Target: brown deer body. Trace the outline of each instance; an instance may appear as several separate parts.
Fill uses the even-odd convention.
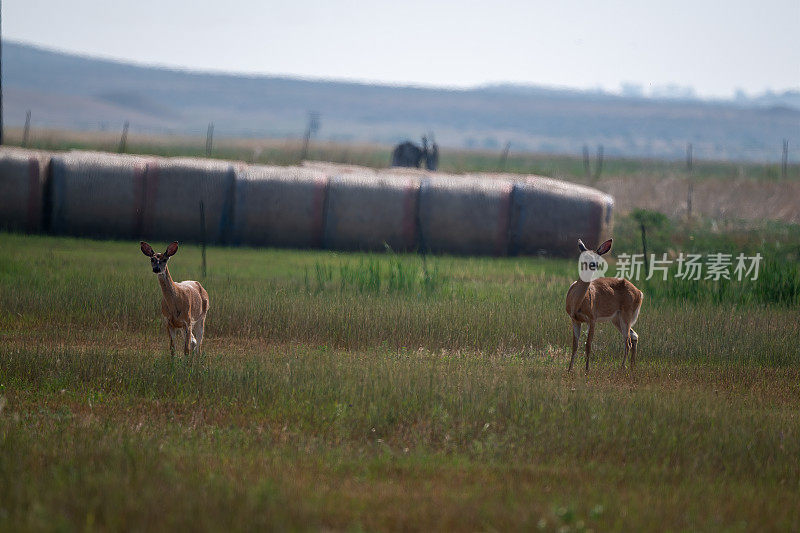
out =
[[[161,311],[170,340],[170,351],[173,356],[180,332],[184,334],[184,354],[187,355],[195,349],[201,354],[205,320],[209,307],[209,298],[206,291],[199,282],[190,280],[176,283],[172,280],[167,265],[168,259],[177,252],[178,242],[171,243],[163,254],[155,253],[151,246],[145,242],[140,242],[142,253],[151,258],[152,271],[157,274],[160,287],[162,292]]]
[[[643,299],[643,293],[628,280],[623,278],[602,277],[589,282],[579,279],[570,286],[566,298],[566,311],[572,320],[573,338],[569,368],[571,372],[578,347],[582,324],[587,323],[589,328],[585,347],[586,363],[586,371],[588,371],[592,343],[596,322],[610,321],[622,334],[624,345],[622,365],[623,369],[630,349],[630,365],[634,367],[639,336],[632,328],[638,318]],[[597,255],[603,255],[611,249],[612,240],[608,239],[596,251]],[[588,251],[580,239],[577,244],[582,252]]]

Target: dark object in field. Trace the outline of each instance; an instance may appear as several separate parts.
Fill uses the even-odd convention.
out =
[[[422,148],[409,141],[406,141],[396,146],[392,155],[392,167],[403,167],[420,168],[424,159],[426,169],[431,170],[437,170],[438,166],[438,144],[434,142],[429,150],[427,137],[422,136]]]
[[[412,167],[419,168],[423,157],[423,150],[416,145],[409,141],[405,141],[395,147],[392,156],[392,167]]]

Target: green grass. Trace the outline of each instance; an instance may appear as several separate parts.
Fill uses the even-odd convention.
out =
[[[721,228],[715,221],[701,220],[676,222],[650,211],[637,210],[627,216],[619,217],[615,226],[615,254],[643,254],[640,221],[645,221],[648,252],[660,260],[666,255],[671,264],[666,281],[661,273],[655,271],[653,279],[647,281],[644,268],[638,285],[648,296],[682,302],[689,301],[745,305],[776,304],[800,306],[800,226],[773,221],[756,224],[731,221]],[[678,253],[702,255],[706,264],[708,254],[722,253],[730,256],[730,279],[708,280],[684,280],[676,278]],[[758,275],[755,280],[739,281],[735,271],[738,254],[743,254],[747,257],[761,256]],[[708,276],[705,269],[701,277]]]
[[[0,233],[0,530],[100,529],[358,529],[731,530],[788,530],[800,521],[800,410],[800,329],[797,303],[746,303],[726,298],[689,300],[648,290],[639,322],[640,356],[636,370],[619,370],[622,341],[607,324],[597,331],[591,373],[565,373],[570,329],[562,300],[576,270],[573,259],[428,257],[307,251],[209,248],[207,287],[211,300],[204,357],[171,359],[158,315],[160,290],[136,242],[97,241]],[[174,279],[200,279],[200,250],[184,245],[169,263]],[[695,234],[717,245],[702,226]]]

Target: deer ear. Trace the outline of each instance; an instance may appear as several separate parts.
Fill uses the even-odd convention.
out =
[[[140,242],[140,247],[143,254],[149,257],[154,257],[155,253],[151,246],[147,243],[143,241]]]
[[[164,255],[168,257],[172,256],[173,255],[177,252],[178,248],[178,241],[174,241],[170,244],[169,244],[166,250]]]
[[[581,252],[583,252],[587,251],[587,249],[581,239],[578,239],[578,247]]]
[[[603,255],[609,251],[611,251],[610,250],[612,246],[612,239],[609,239],[603,243],[597,248],[596,253],[599,255]]]

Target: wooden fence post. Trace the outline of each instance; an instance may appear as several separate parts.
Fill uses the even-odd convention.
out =
[[[687,143],[687,149],[686,162],[688,186],[687,197],[687,218],[691,219],[692,215],[693,186],[693,148],[691,143]]]
[[[601,143],[598,147],[597,156],[597,160],[595,172],[594,181],[599,180],[603,168],[604,148]]]
[[[122,132],[118,149],[118,153],[125,153],[126,149],[128,132],[129,126],[129,122],[126,120],[124,123]]]
[[[305,130],[302,151],[300,160],[302,161],[307,158],[310,140],[311,136],[319,129],[319,118],[320,116],[318,112],[312,111],[309,115],[307,126]]]
[[[784,139],[782,149],[782,158],[781,175],[782,179],[786,179],[788,172],[788,147],[789,143],[788,139]]]
[[[26,113],[25,125],[24,126],[22,144],[23,147],[27,147],[29,140],[30,125],[31,117],[31,110],[27,110]]]
[[[584,144],[583,147],[583,164],[586,178],[588,181],[591,177],[590,160],[589,150],[588,145]]]
[[[510,148],[510,142],[507,142],[505,145],[501,155],[500,164],[501,171],[505,171]]]
[[[212,152],[213,142],[213,136],[214,126],[213,122],[209,123],[207,131],[206,148],[205,146],[206,153],[206,157],[210,157]]]

